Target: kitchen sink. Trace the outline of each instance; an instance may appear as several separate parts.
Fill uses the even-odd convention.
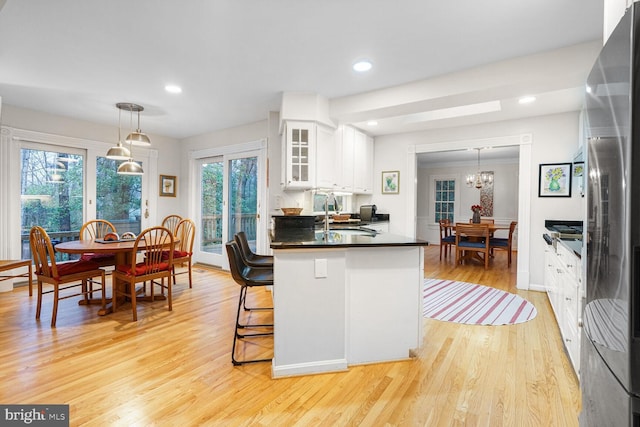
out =
[[[329,229],[329,239],[331,240],[340,238],[340,236],[347,235],[376,236],[377,231],[363,227],[350,227],[346,228],[342,227],[341,228]],[[325,232],[322,230],[316,231],[317,236],[321,235]]]

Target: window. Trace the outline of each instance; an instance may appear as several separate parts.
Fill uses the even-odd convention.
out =
[[[29,245],[29,233],[32,226],[37,225],[42,226],[48,233],[53,243],[76,239],[83,220],[84,198],[84,159],[82,155],[67,151],[57,151],[55,147],[42,146],[38,148],[22,148],[21,154],[21,247],[23,259],[31,257]],[[61,259],[68,259],[65,254]]]
[[[330,213],[335,213],[344,212],[345,208],[346,196],[339,195],[335,195],[334,197],[329,199],[328,209]],[[313,212],[317,214],[324,214],[325,210],[325,201],[328,194],[321,192],[313,194]]]
[[[136,235],[141,232],[142,182],[142,176],[130,176],[116,174],[119,162],[102,157],[97,157],[96,162],[96,218],[105,219],[112,223],[120,235],[126,232],[132,232]]]
[[[455,180],[451,179],[435,179],[435,207],[434,211],[435,221],[437,223],[442,219],[448,219],[453,222],[454,218],[455,196]]]

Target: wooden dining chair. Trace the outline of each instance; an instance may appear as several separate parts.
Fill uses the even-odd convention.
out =
[[[79,238],[81,240],[93,240],[103,238],[109,233],[116,233],[116,228],[111,222],[101,219],[96,219],[85,222],[80,229]],[[115,266],[116,258],[114,253],[85,253],[81,255],[81,260],[97,262],[101,268],[102,267]]]
[[[449,219],[442,219],[439,221],[440,235],[440,260],[442,260],[443,249],[446,257],[451,254],[451,246],[455,246],[455,235],[452,234],[451,228],[451,224]]]
[[[112,274],[112,304],[114,313],[120,301],[118,297],[129,298],[132,306],[133,320],[137,322],[137,297],[146,292],[146,282],[150,282],[150,291],[149,300],[153,301],[155,297],[155,287],[160,286],[162,295],[167,292],[166,297],[169,311],[172,311],[172,277],[173,251],[166,248],[174,248],[174,236],[167,227],[155,226],[142,231],[136,239],[131,254],[130,264],[118,265]],[[139,251],[146,253],[142,261],[138,263],[136,255]],[[136,289],[137,283],[141,283],[144,285]]]
[[[492,254],[494,250],[506,250],[508,254],[508,267],[510,267],[512,262],[512,253],[513,235],[517,225],[517,221],[512,221],[510,224],[508,238],[502,238],[490,237],[490,249]]]
[[[101,291],[101,308],[105,309],[105,273],[96,262],[83,260],[61,263],[56,263],[54,249],[48,234],[42,227],[34,226],[30,232],[30,245],[37,282],[37,296],[36,319],[40,318],[43,295],[53,293],[53,304],[51,326],[55,327],[56,323],[59,300],[65,299],[77,296],[83,296],[86,304],[90,303],[90,298],[94,292]],[[70,294],[62,292],[76,287],[80,287],[80,291]],[[43,284],[52,285],[54,289],[43,291]],[[100,278],[100,287],[95,289],[92,285],[98,283],[96,278]],[[92,284],[88,288],[88,283]]]
[[[174,236],[175,237],[178,225],[183,218],[179,215],[175,214],[168,216],[164,218],[161,224],[164,227],[168,228]]]
[[[175,244],[175,248],[173,252],[172,272],[173,276],[173,283],[176,284],[176,275],[188,273],[189,287],[192,288],[192,260],[193,248],[196,230],[194,220],[188,219],[183,219],[178,223],[174,237],[179,241]],[[176,265],[182,265],[186,263],[187,265],[187,271],[176,273]]]
[[[493,224],[495,223],[495,219],[491,218],[481,218],[480,221],[481,224]],[[470,218],[469,223],[473,223],[473,219],[471,219]]]
[[[490,255],[490,245],[489,228],[488,224],[478,224],[456,223],[456,264],[462,263],[462,253],[473,252],[484,254],[484,266],[486,271],[488,266]]]
[[[245,311],[273,310],[273,307],[258,307],[246,308],[246,302],[247,292],[248,288],[269,286],[273,286],[273,270],[265,268],[256,268],[246,265],[241,254],[241,250],[235,241],[230,241],[225,244],[228,257],[231,275],[235,282],[241,287],[240,289],[232,348],[232,354],[231,356],[233,365],[240,365],[248,363],[265,362],[271,362],[271,358],[250,359],[238,360],[236,357],[236,346],[238,338],[264,337],[273,335],[273,323],[240,323],[240,315],[243,305]],[[262,329],[267,328],[266,332],[241,333],[239,329],[246,329],[248,328],[258,328]]]

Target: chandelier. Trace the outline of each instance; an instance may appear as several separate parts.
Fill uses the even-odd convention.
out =
[[[135,137],[131,136],[135,134],[142,135],[148,142],[148,138],[140,132],[139,125],[139,112],[144,109],[142,106],[130,103],[117,103],[116,106],[119,110],[118,137],[118,144],[114,147],[110,148],[106,156],[107,158],[115,160],[125,160],[118,167],[117,173],[123,175],[143,175],[144,172],[140,164],[134,161],[132,156],[131,147],[134,142]],[[136,132],[132,132],[127,139],[129,146],[128,150],[122,143],[121,134],[121,110],[128,110],[131,116],[131,120],[134,111],[138,113],[138,128]]]
[[[468,187],[474,187],[480,189],[484,186],[493,183],[493,174],[489,173],[482,173],[480,170],[480,150],[483,148],[476,148],[477,152],[477,171],[475,174],[471,174],[467,175],[466,179],[466,183]]]

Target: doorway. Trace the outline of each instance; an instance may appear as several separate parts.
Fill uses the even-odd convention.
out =
[[[228,269],[228,263],[224,244],[233,238],[234,234],[240,231],[245,231],[251,247],[255,251],[264,237],[261,214],[265,173],[262,169],[263,155],[259,149],[234,153],[226,153],[219,155],[196,159],[198,186],[196,216],[200,231],[196,237],[195,252],[198,261]]]

